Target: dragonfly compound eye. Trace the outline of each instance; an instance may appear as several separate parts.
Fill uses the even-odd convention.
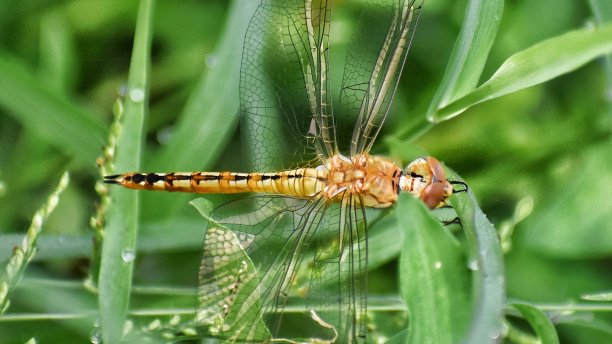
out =
[[[440,162],[436,159],[431,157],[417,159],[407,166],[405,173],[407,176],[411,176],[410,188],[406,190],[423,201],[429,208],[436,208],[444,205],[449,196],[452,194],[452,187],[448,182],[446,178],[446,174]]]

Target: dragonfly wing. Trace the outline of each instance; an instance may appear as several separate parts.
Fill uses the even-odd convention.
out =
[[[200,325],[208,327],[210,332],[231,342],[266,342],[274,338],[282,338],[287,327],[283,325],[292,318],[283,313],[288,299],[295,297],[299,294],[296,290],[298,271],[306,269],[310,264],[305,250],[311,246],[316,232],[330,221],[325,221],[328,205],[320,196],[307,200],[268,196],[261,196],[230,202],[216,210],[205,235],[204,254],[200,270],[199,306],[197,319]],[[305,333],[305,337],[314,338],[320,342],[325,342],[326,338],[333,338],[333,332],[325,323],[303,311],[295,313],[312,324]],[[295,328],[290,328],[292,334]]]
[[[409,48],[423,0],[377,0],[368,3],[361,15],[353,43],[348,54],[343,78],[339,110],[336,115],[341,123],[355,123],[352,135],[350,150],[351,157],[370,150],[382,126],[389,111]],[[345,117],[356,117],[355,121],[344,120]],[[388,25],[379,25],[384,22]]]
[[[311,308],[316,310],[319,316],[328,323],[333,325],[337,331],[338,343],[364,343],[366,334],[367,288],[367,231],[365,217],[365,211],[358,199],[359,195],[345,193],[341,203],[333,203],[327,211],[326,223],[321,228],[314,243],[315,253],[310,269],[309,289]]]
[[[336,152],[335,136],[328,89],[328,50],[330,7],[326,1],[280,0],[264,0],[258,8],[249,25],[245,39],[242,61],[240,83],[242,132],[253,160],[253,170],[276,170],[289,167],[279,165],[285,161],[308,161],[318,156],[322,162]]]

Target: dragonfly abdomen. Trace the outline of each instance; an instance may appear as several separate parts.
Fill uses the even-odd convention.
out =
[[[208,193],[239,193],[252,192],[272,194],[279,194],[300,197],[309,197],[321,191],[327,183],[327,177],[325,171],[312,168],[302,168],[293,170],[288,170],[275,173],[246,173],[224,172],[196,172],[146,173],[135,172],[105,177],[105,183],[117,184],[129,189],[148,190],[155,190],[175,192]]]

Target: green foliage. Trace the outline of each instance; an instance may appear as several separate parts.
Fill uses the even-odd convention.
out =
[[[508,342],[578,343],[612,341],[611,300],[589,296],[608,291],[612,281],[607,267],[612,256],[610,128],[612,113],[612,72],[610,26],[612,11],[608,1],[532,0],[523,2],[426,0],[392,111],[374,150],[406,161],[427,152],[442,160],[468,183],[471,192],[452,200],[466,231],[453,232],[455,226],[440,227],[419,204],[405,198],[390,212],[369,214],[372,337],[421,342],[426,331],[436,331],[440,343],[469,338],[473,342],[498,335],[501,311],[506,315],[504,336]],[[185,324],[194,311],[198,264],[205,220],[187,204],[193,195],[111,191],[112,201],[106,205],[95,193],[97,156],[110,157],[102,149],[112,121],[112,105],[120,95],[125,103],[115,110],[129,120],[109,135],[118,135],[114,170],[189,170],[246,169],[237,128],[238,84],[242,39],[255,2],[248,6],[199,1],[157,2],[154,9],[140,9],[134,1],[72,0],[43,5],[33,1],[0,2],[0,33],[0,57],[0,260],[5,264],[23,237],[34,213],[54,188],[65,168],[70,170],[72,180],[37,240],[38,250],[20,283],[10,296],[11,305],[0,319],[0,343],[24,342],[33,337],[40,342],[80,343],[101,338],[110,343],[122,332],[161,338],[194,334]],[[342,1],[334,10],[331,53],[347,50],[349,32],[359,13],[354,2]],[[97,203],[110,215],[104,232],[95,232],[87,226]],[[503,257],[489,221],[502,229]],[[409,308],[408,327],[402,317],[406,305],[396,296],[401,295]],[[100,261],[99,290],[82,281],[95,282]],[[218,206],[226,198],[206,197]],[[147,43],[153,41],[149,60]]]
[[[109,192],[110,201],[107,211],[111,214],[101,236],[102,247],[98,280],[92,282],[97,284],[99,291],[101,337],[104,343],[120,342],[129,306],[136,248],[139,208],[139,195],[135,193],[123,193],[115,187]],[[117,126],[115,154],[109,163],[117,170],[140,169],[139,157],[142,155],[143,127],[148,110],[150,75],[150,53],[152,41],[152,26],[155,0],[145,0],[140,3],[135,33],[135,38],[130,65],[126,94],[121,107],[116,107]]]

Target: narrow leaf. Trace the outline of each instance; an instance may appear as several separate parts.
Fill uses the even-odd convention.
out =
[[[572,71],[600,56],[612,53],[612,24],[608,24],[597,29],[589,28],[573,31],[541,42],[510,57],[502,65],[490,79],[472,92],[440,109],[434,117],[440,120],[450,119],[476,104],[521,90],[547,81]]]
[[[74,156],[76,162],[82,165],[91,165],[103,144],[106,131],[105,126],[102,122],[89,115],[86,110],[75,106],[73,102],[56,90],[51,89],[31,72],[26,66],[0,51],[0,107],[6,110],[5,113],[11,116],[38,136],[69,155]]]
[[[588,0],[589,3],[597,21],[597,22],[601,24],[612,20],[612,2],[605,0]]]
[[[559,339],[557,333],[553,324],[545,314],[534,306],[524,303],[513,303],[512,306],[513,307],[520,311],[523,316],[530,324],[536,333],[541,342],[545,344],[555,344],[559,343]]]
[[[456,210],[467,237],[469,245],[470,255],[468,266],[473,271],[472,286],[472,312],[469,331],[463,340],[464,343],[498,343],[502,330],[503,309],[505,301],[505,284],[503,258],[499,239],[496,231],[479,207],[473,192],[469,188],[466,193],[461,193],[451,198],[452,207]]]
[[[190,97],[188,102],[179,117],[179,121],[171,139],[164,147],[156,159],[165,163],[172,163],[181,168],[197,169],[203,166],[210,166],[222,152],[220,149],[214,150],[210,149],[212,143],[222,148],[234,130],[238,121],[238,96],[239,70],[244,37],[248,23],[259,2],[235,2],[230,10],[230,15],[219,41],[221,44],[209,58],[211,62]],[[152,163],[153,168],[165,168],[157,163]],[[208,147],[206,154],[201,155],[203,147]],[[193,156],[199,156],[194,161]]]
[[[401,292],[407,304],[410,324],[408,338],[410,343],[446,343],[457,342],[465,332],[469,318],[469,283],[465,267],[465,258],[457,241],[431,215],[430,211],[419,201],[410,196],[401,196],[396,209],[398,221],[405,228],[404,243],[400,258],[400,282]]]
[[[70,90],[74,84],[76,73],[74,66],[76,52],[73,34],[69,27],[65,18],[57,12],[52,12],[45,15],[41,23],[40,56],[40,75],[47,81],[46,83],[55,90],[61,92],[66,92]]]
[[[454,46],[441,84],[431,104],[429,112],[430,116],[436,113],[435,110],[464,95],[473,90],[477,85],[499,27],[503,10],[503,0],[470,0],[467,6],[462,27]]]
[[[106,231],[103,244],[99,284],[99,296],[101,333],[104,343],[118,343],[122,336],[128,309],[134,258],[135,258],[137,228],[138,224],[139,194],[114,187],[111,191],[112,201],[109,206]],[[117,148],[115,164],[117,171],[138,170],[142,147],[143,124],[147,110],[150,54],[154,0],[143,0],[140,4],[136,27],[135,38],[128,83],[128,90],[124,108],[121,131],[117,139]]]
[[[210,167],[218,158],[234,132],[238,122],[239,77],[240,63],[245,31],[259,1],[247,1],[245,2],[234,2],[219,41],[221,43],[209,58],[213,62],[203,74],[180,115],[170,141],[154,157],[154,161],[145,162],[148,170],[168,171],[173,169],[184,170],[197,170]],[[175,194],[173,202],[160,209],[152,205],[148,196],[143,199],[143,219],[160,219],[182,207],[191,196]]]

